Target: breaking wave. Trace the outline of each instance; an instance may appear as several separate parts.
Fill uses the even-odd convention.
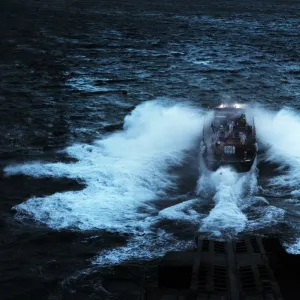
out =
[[[17,218],[28,216],[54,229],[69,228],[82,230],[93,229],[103,229],[122,232],[147,231],[149,223],[144,220],[148,216],[155,213],[155,209],[148,205],[147,201],[166,196],[167,190],[176,188],[176,175],[168,171],[172,167],[181,165],[184,161],[186,155],[185,151],[194,147],[201,131],[202,121],[202,112],[186,105],[164,105],[157,101],[142,103],[125,118],[124,129],[108,136],[91,144],[74,144],[63,151],[69,156],[78,160],[74,163],[49,163],[35,162],[18,165],[7,166],[4,173],[8,176],[22,174],[38,178],[43,177],[65,177],[77,180],[87,185],[83,190],[58,193],[44,197],[34,197],[14,207],[17,212]]]
[[[276,170],[278,174],[270,174],[272,175],[269,180],[269,192],[274,196],[283,196],[300,197],[300,142],[297,138],[297,133],[300,132],[300,116],[293,110],[285,108],[277,112],[268,111],[261,109],[255,109],[257,133],[259,139],[266,149],[266,154],[264,159],[267,161],[277,163],[280,167]]]
[[[256,116],[257,132],[259,140],[265,149],[265,153],[263,160],[276,164],[278,167],[269,174],[266,186],[263,188],[265,195],[275,197],[274,199],[278,199],[276,204],[279,208],[277,213],[281,211],[282,214],[286,212],[296,218],[300,215],[300,210],[297,204],[300,198],[300,142],[297,135],[300,130],[300,117],[298,112],[290,108],[284,108],[277,112],[273,111],[268,111],[260,108],[252,109]],[[286,250],[290,253],[295,254],[300,254],[299,239],[299,223],[292,221],[287,222],[289,227],[293,229],[296,241],[291,244],[285,243]],[[276,216],[277,220],[281,217]]]

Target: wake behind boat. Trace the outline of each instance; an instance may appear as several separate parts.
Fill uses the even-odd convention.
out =
[[[215,170],[224,165],[230,165],[240,172],[246,172],[250,170],[253,164],[257,154],[257,146],[254,119],[249,116],[246,116],[246,111],[238,105],[227,105],[223,104],[212,110],[212,116],[206,118],[203,130],[203,139],[201,143],[201,151],[206,167],[210,170]]]

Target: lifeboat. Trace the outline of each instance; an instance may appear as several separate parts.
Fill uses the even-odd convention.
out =
[[[203,128],[203,135],[200,147],[202,156],[207,169],[214,171],[223,166],[231,166],[239,172],[246,172],[250,170],[256,158],[258,149],[256,139],[256,133],[254,121],[254,117],[246,114],[246,110],[240,105],[227,105],[221,104],[219,107],[215,108],[206,116]]]

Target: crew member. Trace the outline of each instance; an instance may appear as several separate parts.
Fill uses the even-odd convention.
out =
[[[246,141],[247,138],[245,133],[244,132],[240,132],[239,135],[241,144],[244,145],[245,145]]]
[[[240,118],[238,118],[237,123],[237,127],[243,127],[243,128],[245,127],[247,123],[246,122],[246,118],[245,114],[241,114]]]
[[[213,149],[214,155],[215,155],[217,159],[223,159],[223,157],[224,147],[220,141],[217,141],[214,145]]]
[[[225,141],[227,139],[227,135],[225,131],[225,127],[224,129],[223,125],[221,125],[219,130],[217,134],[217,137],[219,141]]]
[[[234,122],[230,121],[232,122],[229,122],[228,129],[228,136],[230,136],[231,137],[233,133]]]
[[[214,134],[215,132],[215,127],[213,122],[211,125],[211,127]]]

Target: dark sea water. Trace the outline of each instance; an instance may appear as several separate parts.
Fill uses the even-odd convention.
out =
[[[300,38],[300,1],[144,1],[134,1],[0,0],[0,10],[0,275],[1,299],[137,299],[146,284],[155,283],[157,261],[168,251],[192,247],[194,235],[225,239],[245,234],[277,236],[288,252],[300,254]],[[224,100],[230,100],[248,104],[255,117],[260,150],[257,161],[249,173],[239,174],[226,167],[212,173],[204,172],[199,161],[199,144],[206,110]]]

